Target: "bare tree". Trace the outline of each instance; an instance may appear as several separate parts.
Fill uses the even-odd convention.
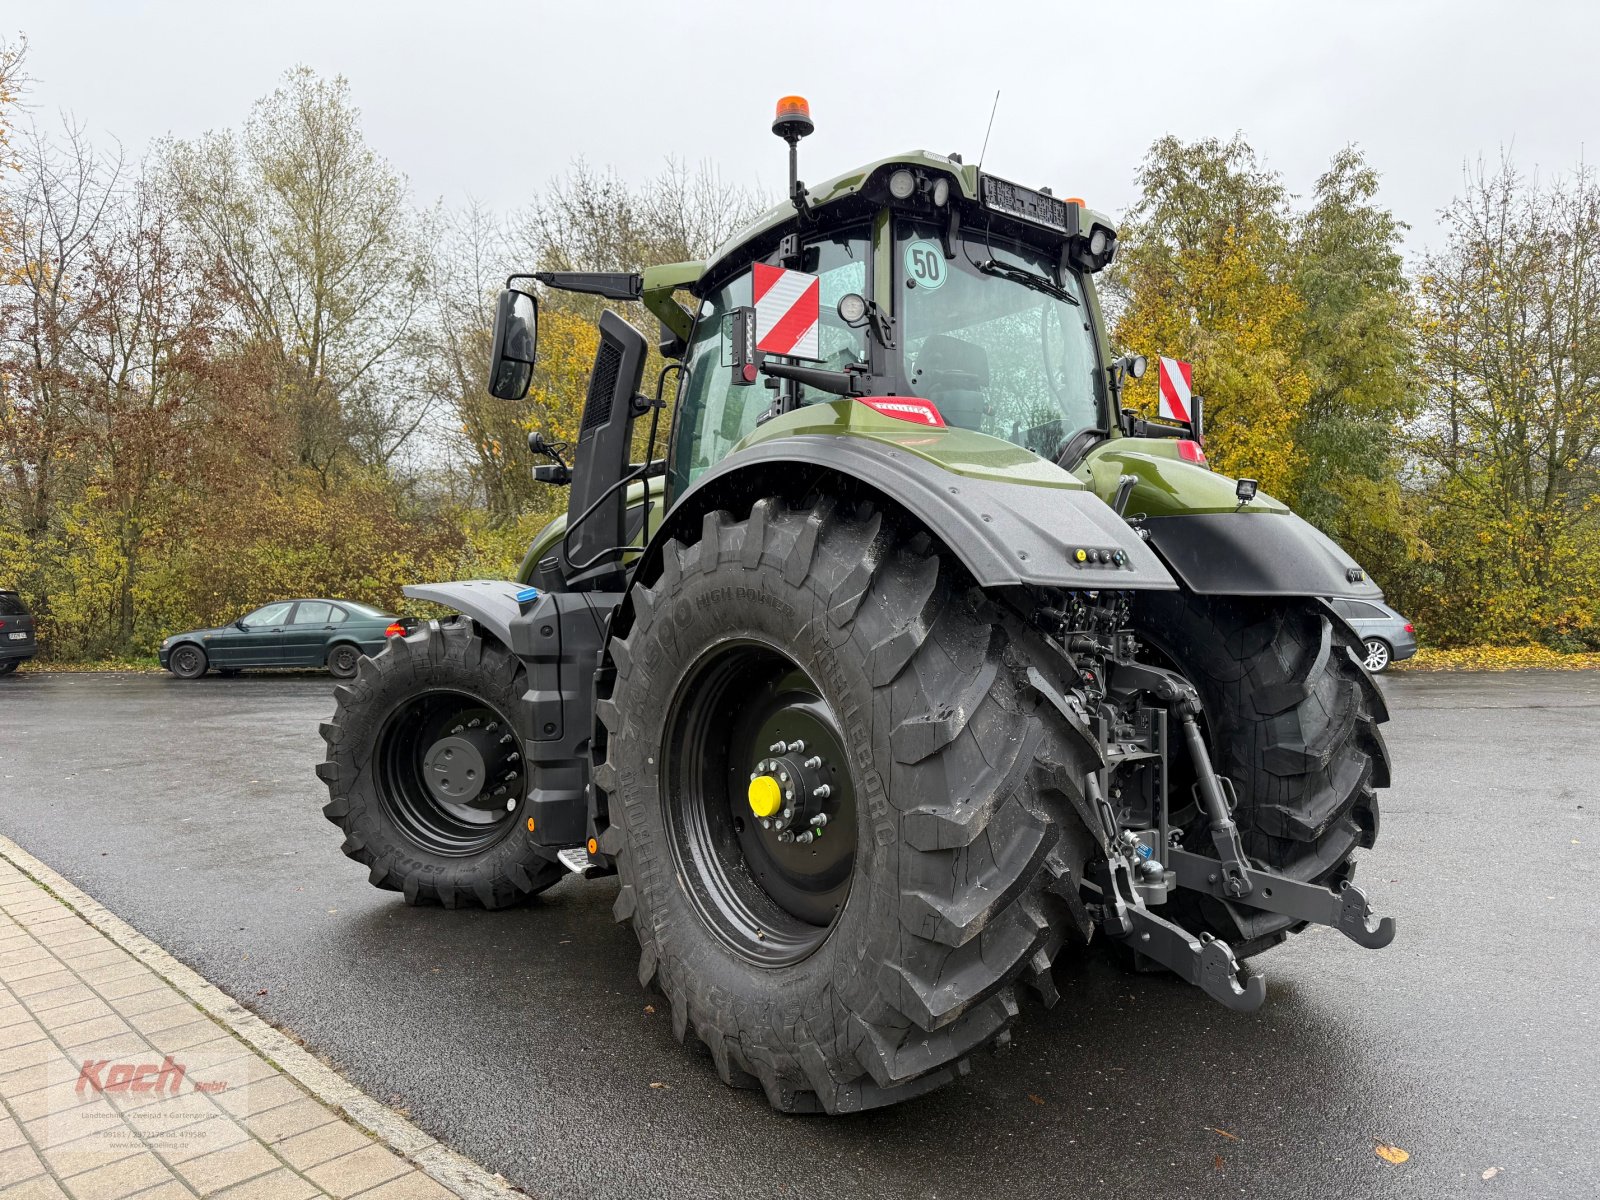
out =
[[[326,478],[347,459],[383,466],[423,421],[415,409],[424,400],[396,383],[405,343],[426,300],[429,257],[404,178],[366,144],[345,79],[324,80],[304,66],[291,71],[280,88],[257,104],[241,133],[223,132],[165,146],[166,181],[190,232],[226,280],[247,330],[279,350],[284,395],[297,427],[297,459]]]

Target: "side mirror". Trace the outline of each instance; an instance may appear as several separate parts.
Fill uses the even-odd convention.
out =
[[[508,289],[501,292],[496,307],[488,388],[491,395],[502,400],[521,400],[527,395],[531,382],[537,347],[537,301],[528,293]]]
[[[241,631],[248,631],[248,626],[246,622],[243,618],[239,618],[232,624]]]

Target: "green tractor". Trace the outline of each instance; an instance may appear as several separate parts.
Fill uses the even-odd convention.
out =
[[[788,99],[773,128],[790,145],[790,196],[705,260],[626,272],[514,275],[498,304],[489,391],[510,400],[527,394],[537,351],[538,286],[642,303],[659,321],[664,368],[646,387],[647,337],[606,310],[573,457],[535,433],[538,478],[571,488],[568,514],[535,540],[518,579],[407,587],[457,613],[396,638],[339,688],[320,768],[346,853],[412,904],[510,906],[572,874],[618,876],[614,915],[638,934],[640,983],[665,993],[679,1039],[703,1042],[724,1082],[760,1089],[779,1111],[849,1112],[896,1102],[957,1078],[974,1052],[1006,1038],[1025,989],[1054,1004],[1053,963],[1099,937],[1246,1013],[1263,1003],[1265,981],[1240,963],[1314,923],[1380,948],[1395,934],[1352,881],[1355,850],[1373,845],[1389,771],[1382,696],[1361,667],[1361,640],[1327,602],[1379,596],[1355,561],[1279,502],[1206,466],[1198,410],[1186,424],[1143,419],[1122,408],[1122,386],[1144,360],[1111,360],[1094,279],[1117,251],[1111,222],[1080,204],[988,175],[954,155],[896,154],[809,189],[796,178],[796,145],[813,127],[804,102]],[[656,444],[669,387],[677,396],[659,457]]]

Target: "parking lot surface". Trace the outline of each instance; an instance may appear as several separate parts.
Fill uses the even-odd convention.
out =
[[[534,1196],[1151,1197],[1499,1196],[1573,1198],[1600,1195],[1600,946],[1594,786],[1600,759],[1600,673],[1521,672],[1387,677],[1396,784],[1383,799],[1381,842],[1363,857],[1359,879],[1401,929],[1393,947],[1366,952],[1329,930],[1313,930],[1257,961],[1270,980],[1267,1006],[1252,1017],[1227,1012],[1172,978],[1128,975],[1099,958],[1063,967],[1057,1008],[1026,1015],[1008,1048],[980,1058],[967,1078],[918,1102],[849,1119],[776,1117],[758,1094],[730,1090],[673,1039],[667,1007],[638,989],[633,934],[611,921],[614,882],[567,880],[530,907],[501,913],[412,908],[370,887],[318,810],[326,795],[311,771],[324,749],[315,728],[333,709],[326,677],[209,678],[190,685],[154,675],[30,675],[0,685],[0,829],[196,970],[337,1065],[354,1083]],[[1377,1156],[1380,1143],[1410,1153],[1399,1165]]]

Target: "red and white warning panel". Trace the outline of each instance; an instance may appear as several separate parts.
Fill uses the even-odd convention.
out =
[[[752,291],[756,317],[756,349],[764,353],[813,360],[819,360],[820,282],[816,275],[756,263],[752,270]]]
[[[1191,422],[1192,367],[1190,363],[1161,356],[1159,360],[1159,415],[1163,418],[1185,423]]]

